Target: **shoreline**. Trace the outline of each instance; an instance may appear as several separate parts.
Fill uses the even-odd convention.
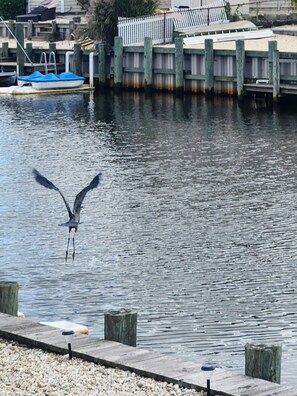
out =
[[[78,395],[125,396],[146,396],[150,395],[163,396],[203,396],[203,392],[182,388],[175,384],[157,381],[151,378],[145,378],[131,372],[115,368],[110,368],[77,358],[69,360],[67,355],[60,355],[35,348],[30,348],[12,341],[8,341],[0,338],[0,362],[3,369],[0,371],[1,395],[45,395],[74,396]]]

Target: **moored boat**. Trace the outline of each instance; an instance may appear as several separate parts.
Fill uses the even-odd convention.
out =
[[[22,76],[18,77],[18,85],[22,86],[25,85],[31,85],[35,89],[39,90],[54,89],[61,89],[78,88],[82,86],[84,82],[84,77],[77,76],[77,75],[71,72],[64,72],[60,74],[56,75],[57,74],[49,73],[44,75],[37,71],[28,76]]]
[[[17,77],[17,73],[15,72],[5,72],[1,71],[0,74],[0,87],[6,87],[14,85],[16,82]]]

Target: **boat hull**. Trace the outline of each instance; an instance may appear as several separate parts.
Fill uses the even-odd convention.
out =
[[[8,87],[10,86],[15,85],[17,76],[16,72],[0,72],[0,86],[3,87]]]
[[[44,75],[39,72],[40,71],[36,71],[28,76],[20,76],[18,79],[18,86],[28,85],[32,86],[34,89],[39,90],[67,89],[78,88],[82,86],[84,82],[84,77],[78,76],[71,72],[64,72],[58,75],[51,73]]]
[[[78,88],[82,86],[84,82],[84,80],[68,80],[62,81],[64,80],[57,81],[59,80],[55,80],[53,81],[32,81],[31,84],[33,88],[38,90],[55,89],[63,89],[74,88]]]

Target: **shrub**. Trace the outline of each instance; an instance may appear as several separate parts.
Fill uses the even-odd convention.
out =
[[[92,38],[98,40],[105,41],[108,45],[112,45],[114,37],[117,35],[117,25],[118,17],[134,17],[153,14],[158,6],[158,0],[90,0],[89,12],[90,16],[88,28],[88,35]]]
[[[12,19],[16,19],[16,15],[21,15],[26,13],[26,0],[0,0],[0,16],[5,20]]]

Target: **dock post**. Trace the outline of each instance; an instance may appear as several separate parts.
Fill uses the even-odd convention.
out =
[[[13,34],[15,34],[14,20],[9,20],[9,29],[8,36],[10,39],[13,38]]]
[[[49,44],[49,53],[53,52],[56,53],[56,43],[52,42],[50,43]]]
[[[98,75],[99,89],[105,89],[106,83],[106,71],[105,73],[106,65],[106,51],[104,43],[99,43],[98,46]]]
[[[268,74],[269,84],[273,84],[273,54],[277,49],[277,41],[269,41],[268,44]]]
[[[8,58],[9,54],[9,47],[8,42],[3,42],[2,45],[2,57],[4,58]]]
[[[137,312],[128,309],[122,308],[123,309],[109,311],[104,314],[104,339],[114,341],[135,347],[136,346],[137,330]]]
[[[79,76],[83,75],[82,74],[82,54],[81,45],[77,43],[75,43],[74,46],[74,52],[73,56],[74,66],[74,73]]]
[[[31,42],[30,43],[26,43],[26,52],[28,57],[32,62],[33,58],[33,46]]]
[[[175,90],[177,95],[182,95],[184,92],[184,85],[183,58],[183,38],[181,37],[176,37],[175,40]]]
[[[24,51],[24,27],[22,23],[17,22],[16,25],[16,30],[15,34],[17,39],[17,57],[18,73],[19,75],[23,75],[24,73],[25,55],[23,49]]]
[[[33,20],[28,20],[27,27],[27,34],[26,36],[28,40],[32,40],[33,32]]]
[[[279,52],[278,50],[274,50],[273,53],[273,100],[276,101],[278,100],[280,91],[280,79],[279,60]]]
[[[281,379],[281,361],[282,349],[281,345],[250,344],[249,343],[245,345],[245,375],[265,380],[276,383],[280,383]]]
[[[244,40],[236,40],[236,66],[237,86],[237,92],[238,98],[241,102],[243,100],[244,92],[244,80],[245,60],[245,51]]]
[[[208,99],[209,98],[214,96],[214,59],[213,40],[211,39],[205,39],[205,95]]]
[[[51,34],[50,41],[52,41],[52,42],[56,40],[57,38],[57,27],[56,20],[52,20],[51,23],[52,32]]]
[[[115,37],[114,40],[114,87],[115,91],[120,91],[122,88],[123,67],[123,38],[121,37]]]
[[[0,312],[15,316],[19,315],[18,314],[18,292],[19,286],[17,282],[1,282],[0,285]]]
[[[145,37],[144,40],[144,89],[146,93],[150,93],[152,89],[153,73],[153,51],[152,38],[150,37]]]

